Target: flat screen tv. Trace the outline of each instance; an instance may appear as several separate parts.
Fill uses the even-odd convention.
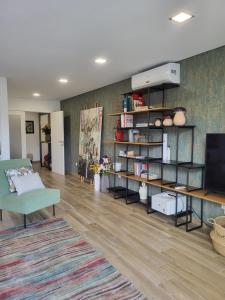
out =
[[[207,134],[206,139],[206,161],[205,184],[205,189],[206,189],[208,193],[212,192],[225,194],[225,134]]]

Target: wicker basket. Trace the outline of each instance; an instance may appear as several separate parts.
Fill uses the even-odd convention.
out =
[[[213,246],[216,251],[223,256],[225,256],[225,238],[224,238],[217,234],[218,233],[214,231],[216,230],[212,230],[210,233],[210,236],[212,240]]]
[[[214,229],[216,233],[222,237],[225,237],[225,216],[220,216],[218,217],[214,218],[216,219],[211,218],[207,220],[208,222],[208,223],[212,224]]]

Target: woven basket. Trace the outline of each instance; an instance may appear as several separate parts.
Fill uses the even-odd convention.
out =
[[[214,218],[216,219],[211,218],[207,220],[208,222],[208,223],[212,224],[214,229],[216,233],[222,237],[225,237],[225,216],[220,216],[218,217]]]
[[[212,230],[210,233],[210,236],[212,240],[213,246],[216,251],[223,256],[225,256],[225,238],[224,238],[217,234],[218,233],[214,231],[216,230]]]

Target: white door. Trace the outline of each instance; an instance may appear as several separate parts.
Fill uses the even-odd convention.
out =
[[[55,112],[51,113],[51,143],[52,163],[52,171],[59,174],[64,175],[65,173],[64,149],[64,116],[63,111],[57,111],[59,112]]]

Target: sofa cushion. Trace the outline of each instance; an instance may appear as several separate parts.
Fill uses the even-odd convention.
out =
[[[16,188],[14,183],[12,179],[14,177],[25,176],[29,175],[33,173],[33,171],[32,167],[19,167],[21,168],[11,169],[5,170],[5,173],[8,180],[9,186],[9,191],[13,193],[14,192],[16,192]]]
[[[34,191],[28,192],[21,195],[17,195],[16,193],[10,193],[0,198],[0,208],[8,211],[15,212],[23,214],[28,214],[36,211],[43,208],[50,206],[59,202],[60,200],[60,191],[56,189],[50,189],[47,188],[43,189],[38,189]]]
[[[45,187],[38,173],[34,173],[26,176],[14,176],[11,178],[16,188],[17,194],[17,195],[21,195],[24,193],[35,190],[40,189],[44,189]]]

